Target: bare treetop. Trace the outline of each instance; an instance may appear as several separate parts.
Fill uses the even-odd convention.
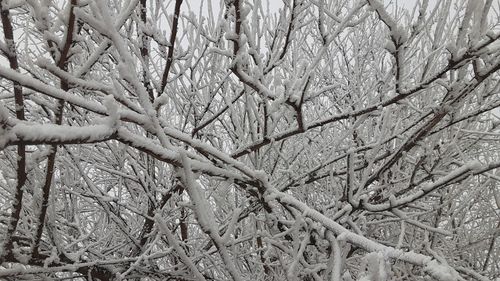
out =
[[[0,279],[11,280],[385,280],[492,280],[500,277],[498,237],[500,228],[500,113],[500,3],[492,0],[444,1],[417,1],[412,8],[376,0],[283,0],[278,10],[268,9],[271,2],[238,0],[204,1],[197,7],[190,1],[0,0]]]

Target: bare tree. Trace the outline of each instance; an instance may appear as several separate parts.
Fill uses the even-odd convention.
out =
[[[202,1],[198,8],[188,1],[119,0],[99,1],[0,0],[1,17],[0,64],[0,280],[282,280],[488,280],[500,277],[498,237],[500,226],[500,134],[498,112],[500,105],[500,4],[495,1],[420,1],[410,8],[373,0],[283,0],[278,11],[269,8],[270,1]]]

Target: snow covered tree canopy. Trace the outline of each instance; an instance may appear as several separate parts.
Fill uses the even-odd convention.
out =
[[[403,7],[378,0],[295,0],[271,1],[281,8],[272,10],[263,0],[188,1],[130,0],[0,0],[0,280],[253,280],[489,280],[499,277],[500,175],[500,2],[491,0],[422,0]]]

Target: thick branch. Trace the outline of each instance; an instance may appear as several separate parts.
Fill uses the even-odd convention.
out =
[[[4,255],[9,255],[13,248],[12,236],[16,230],[18,222],[19,221],[22,207],[23,193],[24,193],[23,188],[27,179],[26,168],[26,151],[24,143],[17,146],[17,165],[16,170],[17,176],[17,180],[12,209],[11,211],[10,220],[4,240],[4,252],[0,256],[0,265]],[[11,69],[15,72],[19,72],[19,68],[13,27],[11,23],[10,14],[5,0],[0,0],[0,15],[2,23],[4,36],[8,50],[7,57]],[[25,120],[23,91],[20,83],[14,81],[13,85],[14,93],[16,118],[20,120]]]

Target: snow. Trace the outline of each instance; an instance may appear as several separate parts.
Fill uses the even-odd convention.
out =
[[[21,264],[28,265],[31,257],[30,256],[28,253],[29,253],[29,248],[25,247],[21,247],[15,242],[13,242],[13,247],[12,252],[14,256]]]
[[[103,102],[108,112],[108,118],[106,124],[107,125],[112,128],[116,128],[119,126],[119,122],[120,118],[118,110],[118,105],[116,101],[112,95],[107,95],[103,100]]]
[[[396,163],[392,174],[383,174],[384,181],[404,192],[380,204],[370,203],[365,189],[359,188],[378,164],[383,165],[385,152],[397,146],[413,130],[399,127],[424,122],[427,104],[436,101],[432,93],[446,90],[431,83],[449,86],[455,70],[448,70],[447,53],[443,45],[452,40],[460,21],[461,13],[450,24],[446,15],[428,14],[423,17],[420,36],[413,37],[404,54],[397,49],[407,38],[406,22],[399,22],[382,0],[370,1],[375,13],[368,12],[362,0],[331,6],[316,0],[304,3],[285,1],[281,16],[268,19],[260,1],[243,3],[242,18],[252,9],[263,25],[243,19],[241,36],[234,33],[234,15],[221,10],[219,17],[186,20],[188,16],[183,12],[168,91],[151,103],[143,82],[140,46],[137,37],[141,30],[152,36],[158,32],[169,33],[172,2],[148,1],[148,24],[141,24],[137,14],[138,0],[123,1],[111,6],[105,1],[84,1],[75,8],[83,27],[68,71],[62,71],[50,60],[38,60],[39,69],[29,58],[39,54],[50,59],[45,47],[29,49],[30,41],[19,41],[20,74],[0,64],[0,76],[5,87],[0,103],[0,147],[23,142],[28,144],[97,142],[113,138],[117,140],[101,145],[70,148],[81,157],[89,156],[78,170],[79,161],[68,167],[69,153],[59,153],[55,173],[64,192],[71,192],[77,223],[72,224],[81,236],[74,241],[57,219],[67,214],[66,205],[51,202],[42,251],[50,256],[43,265],[49,266],[63,247],[74,262],[85,251],[84,257],[107,260],[114,254],[103,249],[135,241],[149,202],[170,194],[175,174],[181,179],[185,194],[176,194],[154,218],[156,224],[139,256],[121,259],[129,250],[117,249],[118,262],[110,267],[123,277],[146,259],[146,252],[166,254],[163,259],[173,257],[172,262],[159,268],[164,273],[174,272],[203,280],[203,275],[221,279],[250,280],[264,276],[261,262],[270,265],[272,274],[293,280],[310,273],[315,280],[342,280],[352,280],[349,271],[362,280],[391,279],[387,261],[415,264],[415,274],[423,274],[422,269],[441,280],[453,280],[457,273],[442,260],[433,261],[430,256],[409,251],[423,242],[407,243],[412,231],[415,226],[423,232],[451,234],[428,226],[436,200],[423,200],[435,190],[444,189],[476,171],[494,172],[490,157],[479,158],[487,167],[473,161],[446,174],[445,165],[484,154],[449,154],[445,144],[432,151],[432,159],[439,162],[435,169],[419,159],[427,154],[428,138],[420,141],[421,146],[401,156],[410,167]],[[36,40],[62,40],[69,7],[59,1],[27,0],[34,5],[52,4],[50,11],[24,9],[27,27],[16,25],[16,31]],[[27,146],[29,183],[22,188],[31,195],[24,200],[19,235],[39,208],[40,189],[35,189],[43,179],[47,153],[39,152],[48,145]],[[383,91],[395,83],[390,58],[380,44],[385,42],[386,49],[417,69],[406,76],[415,85],[400,96],[393,90]],[[163,55],[167,41],[157,42],[152,37],[148,75],[154,87],[165,63]],[[27,118],[34,122],[21,122],[13,118],[14,103],[9,81],[17,81],[23,85]],[[9,165],[0,178],[1,187],[8,191],[16,188],[15,149],[7,149],[1,159]],[[108,206],[117,206],[110,232],[101,237],[91,231],[92,218],[115,211]],[[318,128],[304,132],[297,132],[294,111],[284,104],[285,100],[299,106],[304,96],[304,128]],[[64,125],[41,124],[50,120],[56,98],[66,102]],[[279,59],[288,27],[286,22],[296,15],[289,50]],[[370,230],[370,225],[389,231],[395,226],[390,240],[379,242]],[[364,275],[357,259],[345,259],[351,247],[366,254]],[[413,167],[417,183],[429,173],[430,179],[410,190],[403,190]],[[178,218],[187,214],[188,236],[186,242],[179,239]],[[240,41],[240,52],[231,71],[232,43],[224,40],[224,32],[227,39]],[[319,22],[327,38],[317,38],[317,11],[330,15]],[[46,29],[47,12],[55,21],[50,30],[29,32],[34,25]],[[481,52],[496,52],[500,45],[493,43],[479,51],[469,50],[477,58]],[[61,91],[57,77],[67,78],[72,90]],[[454,57],[461,57],[467,49],[458,43],[452,51]],[[208,126],[196,137],[188,133],[200,123]],[[237,146],[251,154],[244,157],[230,157]],[[351,45],[366,39],[375,46],[360,45],[359,54]],[[483,54],[479,68],[496,64]],[[62,194],[60,188],[52,188],[51,200],[59,200]],[[415,75],[426,63],[430,68],[421,78]],[[349,141],[353,129],[364,142]],[[452,195],[440,205],[447,207],[448,200],[469,201]],[[256,269],[251,273],[241,264],[242,258]],[[487,93],[491,83],[485,82],[476,90]],[[145,182],[159,185],[140,193]],[[345,186],[358,193],[345,196],[342,190]],[[255,234],[263,238],[265,244],[256,246]],[[312,83],[302,97],[302,91],[307,79]],[[437,247],[449,240],[438,236]],[[473,189],[472,183],[453,192]],[[94,227],[108,230],[101,220]],[[266,203],[272,207],[272,211],[259,209]],[[375,19],[376,12],[390,29]],[[263,133],[260,125],[268,121],[267,131]],[[227,180],[234,183],[222,188],[220,183]],[[370,59],[381,54],[381,64]],[[112,195],[99,192],[104,185]],[[14,0],[6,3],[18,6],[22,1]],[[467,105],[473,107],[477,101],[472,97]],[[113,162],[93,165],[107,158]],[[437,36],[441,25],[445,37]],[[258,260],[263,251],[267,261]],[[387,74],[368,75],[379,70]],[[46,240],[55,245],[51,252]],[[376,36],[359,39],[360,34]],[[430,140],[441,137],[438,131]],[[472,40],[470,46],[479,46]]]
[[[209,53],[212,53],[217,54],[231,58],[233,54],[232,52],[228,50],[225,50],[215,47],[212,46],[207,49],[208,54]]]
[[[0,41],[0,51],[4,53],[7,53],[8,52],[8,48],[6,44],[4,42]]]
[[[224,36],[226,40],[230,40],[231,41],[236,40],[238,39],[238,35],[234,32],[231,31],[227,32],[226,32]]]
[[[217,225],[212,209],[204,195],[203,189],[201,187],[194,179],[192,170],[190,162],[184,152],[181,157],[184,170],[184,174],[180,176],[184,180],[184,185],[192,201],[192,207],[196,215],[199,224],[202,229],[207,232],[217,234],[218,236],[218,230],[216,227]]]
[[[66,79],[71,86],[91,91],[99,91],[103,93],[107,93],[112,92],[112,88],[108,86],[93,80],[86,80],[78,78],[74,75],[62,70],[51,62],[51,61],[45,58],[38,58],[35,64],[40,67],[48,70],[52,73],[59,77]]]
[[[11,0],[7,1],[7,6],[6,8],[10,9],[14,9],[20,7],[26,3],[28,1],[24,0]]]
[[[0,103],[0,144],[2,136],[6,133],[4,128],[5,126],[6,128],[9,117],[9,114],[8,109],[2,104],[4,103]],[[1,144],[0,147],[2,147]]]
[[[456,281],[459,279],[459,275],[454,269],[447,265],[442,264],[435,260],[431,260],[433,261],[428,262],[424,268],[424,271],[430,275],[434,278],[440,281]]]
[[[465,46],[466,40],[466,36],[468,32],[468,28],[474,12],[476,8],[476,4],[480,1],[468,1],[464,16],[463,16],[462,20],[461,25],[459,28],[459,33],[458,33],[456,42],[459,47]]]
[[[0,65],[0,76],[12,81],[16,81],[21,85],[55,98],[64,100],[77,106],[82,107],[94,112],[100,113],[104,115],[106,111],[104,106],[97,103],[84,98],[64,91],[35,79],[27,75],[24,75],[15,71],[11,69]]]
[[[309,207],[295,198],[283,192],[274,191],[275,195],[283,202],[288,204],[293,207],[302,212],[306,211],[307,216],[315,221],[320,223],[325,227],[337,235],[337,240],[342,241],[346,241],[358,246],[370,252],[380,252],[389,258],[396,259],[408,262],[418,265],[424,265],[432,259],[427,256],[410,251],[409,253],[398,249],[380,244],[365,237],[352,232],[348,230],[336,222],[315,210]]]
[[[51,253],[49,257],[44,260],[43,267],[46,268],[53,263],[58,263],[59,261],[59,257],[57,252],[57,248],[56,247],[52,247]]]
[[[396,43],[401,44],[405,43],[408,39],[408,35],[406,31],[402,27],[398,26],[397,22],[392,18],[386,10],[383,3],[377,0],[369,0],[370,5],[377,13],[382,21],[389,27],[391,36],[396,42]]]
[[[179,153],[182,152],[188,154],[188,152],[182,150],[174,151],[161,146],[160,144],[149,139],[132,133],[124,128],[122,127],[117,130],[117,138],[125,143],[126,143],[137,149],[142,150],[144,149],[148,151],[156,157],[167,163],[174,163],[178,164],[181,162]],[[236,179],[244,182],[249,179],[231,170],[217,167],[209,163],[191,159],[191,166],[193,171],[203,171],[203,172],[213,176],[220,176],[220,177]]]
[[[0,129],[0,150],[4,148],[6,146],[16,138],[15,136],[10,130],[4,129],[1,126]]]
[[[0,65],[0,76],[10,80],[15,81],[26,87],[42,93],[48,96],[66,101],[74,105],[102,115],[107,115],[107,110],[105,106],[97,102],[89,100],[79,96],[44,83],[29,76],[21,74],[9,68]],[[148,118],[143,115],[130,110],[120,110],[119,113],[120,117],[126,119],[130,120],[138,124],[142,124],[147,129],[149,129],[150,125]]]
[[[325,231],[325,237],[329,240],[333,253],[330,259],[334,260],[330,260],[328,265],[332,268],[331,276],[331,280],[333,281],[337,280],[341,280],[342,268],[342,261],[343,263],[342,256],[343,254],[337,239],[334,236],[331,231]]]
[[[387,49],[389,53],[394,53],[396,52],[396,48],[393,41],[391,40],[386,40],[385,47],[385,49]]]
[[[240,215],[242,211],[242,209],[240,208],[235,208],[233,212],[233,214],[231,220],[228,225],[226,231],[223,236],[222,239],[224,244],[229,244],[231,240],[231,235],[234,234],[234,231]]]
[[[88,143],[100,141],[108,139],[115,131],[107,125],[92,125],[79,127],[77,126],[46,124],[36,124],[25,122],[19,122],[9,131],[16,139],[27,143]]]
[[[387,203],[374,205],[367,202],[363,199],[363,207],[370,211],[374,211],[376,212],[391,209],[389,208],[400,206],[406,204],[424,196],[428,193],[444,185],[449,182],[468,174],[471,171],[478,169],[482,165],[477,161],[471,161],[458,168],[444,176],[440,178],[433,183],[423,184],[420,189],[416,192],[400,199],[393,200]]]
[[[349,271],[346,271],[342,276],[342,280],[345,281],[354,281],[351,276]]]
[[[181,158],[183,166],[184,174],[179,170],[179,175],[181,178],[193,204],[192,207],[196,215],[198,224],[205,233],[210,236],[211,239],[217,247],[219,253],[224,263],[224,265],[234,280],[238,281],[243,280],[238,272],[232,258],[229,254],[222,238],[218,232],[218,225],[216,222],[212,207],[204,196],[204,192],[201,186],[194,180],[190,161],[187,157],[185,153],[181,153]]]
[[[382,253],[378,252],[373,252],[366,255],[363,259],[363,263],[366,268],[366,271],[363,277],[358,281],[381,281],[390,280],[390,275],[387,269],[388,265],[385,258]]]
[[[296,93],[291,94],[289,97],[289,101],[295,105],[295,106],[299,107],[300,105],[301,99],[300,94],[295,92]]]
[[[474,172],[479,171],[480,171],[485,168],[484,167],[483,164],[479,161],[475,160],[468,163],[467,164],[470,170]]]

